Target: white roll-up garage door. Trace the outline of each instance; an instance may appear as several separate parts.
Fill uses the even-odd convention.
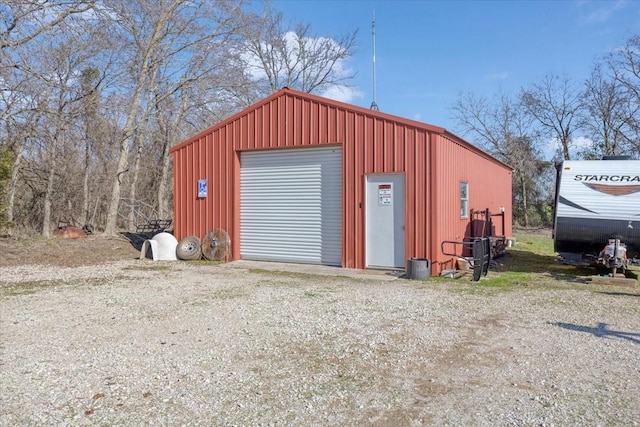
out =
[[[241,153],[240,202],[240,250],[242,259],[334,265],[341,265],[342,259],[342,152],[340,147],[290,149],[247,152]]]

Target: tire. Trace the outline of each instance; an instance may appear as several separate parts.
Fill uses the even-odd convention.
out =
[[[180,241],[176,249],[176,254],[179,259],[184,260],[200,260],[202,255],[200,239],[196,236],[187,236]]]

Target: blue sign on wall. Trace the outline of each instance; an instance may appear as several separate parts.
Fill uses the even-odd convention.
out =
[[[203,180],[198,180],[198,198],[206,198],[207,196],[207,180],[205,179],[201,179]]]

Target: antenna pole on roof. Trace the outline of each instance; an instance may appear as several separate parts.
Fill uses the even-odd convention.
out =
[[[379,110],[378,106],[376,102],[376,58],[375,51],[376,53],[375,40],[375,10],[373,13],[372,28],[373,50],[373,100],[370,109],[377,111]]]

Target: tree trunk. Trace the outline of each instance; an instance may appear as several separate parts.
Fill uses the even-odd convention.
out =
[[[163,145],[161,171],[158,184],[158,203],[159,217],[164,219],[172,217],[172,210],[169,204],[169,181],[170,175],[171,157],[168,152],[168,142],[165,138],[165,142]]]
[[[90,145],[88,138],[85,142],[85,161],[83,175],[83,203],[81,217],[81,224],[84,225],[88,224],[89,212],[89,181]]]
[[[173,209],[169,204],[169,197],[171,185],[170,178],[171,165],[172,159],[169,150],[172,145],[172,139],[173,132],[169,132],[167,128],[168,124],[163,119],[159,113],[157,119],[161,125],[163,140],[162,150],[161,171],[159,179],[157,193],[159,217],[164,219],[173,217]],[[179,111],[175,116],[173,123],[173,129],[178,129],[185,116],[189,99],[188,94],[189,90],[183,90]]]
[[[14,214],[15,196],[17,191],[18,179],[22,163],[23,155],[26,145],[26,138],[22,138],[22,142],[16,148],[17,154],[13,166],[11,178],[9,188],[7,204],[7,220],[10,224],[14,222]]]
[[[133,175],[130,183],[130,187],[129,196],[133,207],[130,211],[127,221],[127,226],[128,230],[135,230],[137,225],[136,210],[135,208],[136,204],[136,193],[137,183],[139,178],[139,174],[141,157],[142,148],[140,144],[139,137],[134,138],[136,148],[136,152],[134,162],[133,171]]]
[[[105,235],[114,235],[116,232],[118,212],[121,194],[121,175],[127,172],[127,167],[129,151],[130,130],[133,125],[133,111],[129,114],[129,118],[121,139],[119,149],[119,156],[116,174],[113,181],[110,201],[107,213],[107,219],[104,232]]]
[[[42,235],[46,237],[50,237],[51,223],[51,204],[57,167],[58,136],[57,134],[53,139],[51,146],[49,172],[48,172],[46,189],[43,202],[44,204],[42,229]]]
[[[141,71],[139,75],[135,90],[133,95],[130,109],[120,142],[119,149],[119,158],[115,176],[113,182],[111,194],[111,198],[107,212],[107,218],[104,235],[114,235],[116,232],[119,204],[120,206],[121,188],[122,184],[121,179],[121,175],[128,172],[128,160],[130,149],[131,141],[133,137],[136,119],[139,107],[139,103],[142,89],[145,78],[144,73]]]
[[[562,148],[563,152],[564,160],[571,160],[571,157],[569,149],[569,142],[570,142],[567,138],[563,138],[561,141]]]
[[[521,183],[522,199],[523,213],[523,217],[524,227],[528,227],[529,226],[528,215],[528,209],[527,190],[526,179],[523,175],[520,178]]]

